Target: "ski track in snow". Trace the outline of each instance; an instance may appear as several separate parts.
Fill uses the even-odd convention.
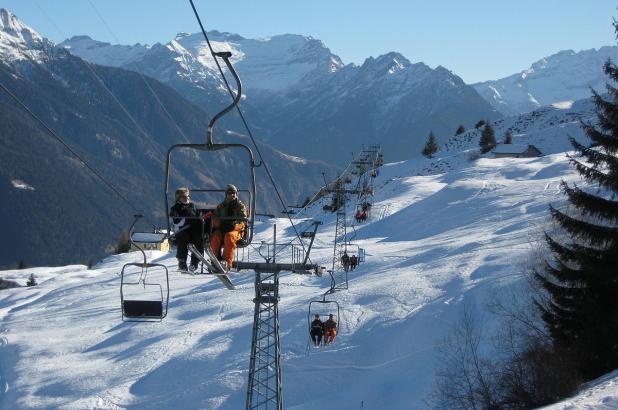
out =
[[[389,395],[388,408],[422,408],[432,385],[437,360],[436,351],[457,321],[464,301],[471,302],[481,311],[491,292],[501,292],[522,279],[521,267],[548,220],[547,204],[564,201],[557,187],[562,179],[580,182],[575,172],[565,173],[563,153],[536,159],[485,159],[453,165],[450,172],[414,176],[426,163],[422,160],[384,165],[376,182],[375,209],[389,207],[389,214],[355,226],[355,242],[366,250],[366,261],[349,274],[349,289],[328,297],[341,305],[340,330],[334,345],[318,349],[310,348],[307,327],[309,301],[322,299],[331,278],[282,273],[280,280],[280,308],[284,405],[291,410],[357,408],[362,400],[366,408],[385,408],[383,397]],[[110,256],[90,270],[80,266],[4,271],[2,277],[24,283],[32,272],[37,277],[39,286],[0,291],[0,403],[3,408],[124,409],[182,408],[187,409],[235,409],[244,407],[253,314],[253,274],[231,273],[236,291],[227,291],[216,278],[177,274],[173,254],[149,251],[149,258],[170,268],[170,300],[168,317],[159,323],[133,323],[120,321],[119,274],[123,264],[139,260],[139,253]],[[335,217],[320,210],[326,202],[318,202],[296,217],[298,222],[311,215],[325,222],[319,228],[311,260],[330,268]],[[278,241],[284,244],[293,235],[287,220],[277,219]],[[272,238],[271,221],[258,225],[255,243]],[[616,392],[614,378],[596,390]],[[496,320],[483,314],[484,323],[491,329]],[[601,404],[604,399],[588,398],[585,403]],[[348,203],[350,222],[356,202]],[[313,392],[330,390],[328,398]],[[610,407],[618,395],[610,392]]]

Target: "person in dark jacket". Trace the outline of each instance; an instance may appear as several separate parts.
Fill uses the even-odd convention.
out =
[[[323,323],[320,319],[318,314],[315,314],[314,320],[311,323],[310,334],[315,347],[319,347],[322,341],[323,331]]]
[[[348,254],[344,250],[344,253],[341,258],[342,265],[344,269],[347,272],[349,270],[350,264],[350,258]]]
[[[243,237],[246,220],[248,215],[246,206],[238,197],[238,189],[231,184],[226,187],[226,196],[223,202],[220,203],[215,210],[212,219],[212,233],[210,241],[211,248],[215,256],[220,260],[225,263],[223,267],[228,270],[232,267],[234,253],[237,247],[237,242]]]
[[[357,210],[355,214],[355,218],[357,222],[361,222],[362,220],[362,212],[359,208],[359,210]]]
[[[350,269],[353,270],[357,267],[358,263],[358,258],[356,255],[352,255],[350,258]]]
[[[203,250],[203,232],[202,219],[194,204],[190,200],[189,188],[180,188],[175,191],[175,203],[170,210],[170,215],[173,219],[174,229],[174,233],[176,240],[177,251],[176,256],[178,260],[178,269],[181,271],[187,271],[188,244],[192,242],[199,251]],[[191,263],[189,269],[192,273],[197,269],[199,260],[195,255],[191,255]]]

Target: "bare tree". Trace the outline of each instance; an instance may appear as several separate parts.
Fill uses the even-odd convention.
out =
[[[440,356],[441,366],[437,372],[435,389],[429,400],[432,407],[452,409],[495,409],[499,408],[494,380],[496,379],[495,372],[491,363],[480,356],[480,345],[483,339],[483,331],[476,322],[469,304],[465,302],[461,316],[451,336],[446,339],[437,349]]]

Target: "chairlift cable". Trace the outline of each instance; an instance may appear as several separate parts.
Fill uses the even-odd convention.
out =
[[[137,121],[130,113],[122,103],[104,82],[93,67],[94,64],[84,60],[86,66],[106,92],[108,93],[135,126],[139,133],[146,137],[149,137],[148,133],[143,129]],[[155,99],[172,122],[181,135],[189,142],[189,139],[176,122],[160,99],[157,94],[145,78],[139,71],[135,71],[140,77]],[[91,0],[88,1],[93,10],[111,35],[117,43],[120,43],[119,39],[111,29],[103,17],[94,5]],[[60,28],[46,11],[42,7],[37,0],[34,2],[43,14],[55,28],[56,30],[66,38],[69,38],[64,31]],[[146,221],[153,226],[157,226],[146,217],[145,218]],[[138,210],[135,206],[131,205],[134,210]],[[81,158],[80,161],[85,162]]]
[[[84,60],[86,66],[99,83],[119,106],[140,133],[146,137],[149,137],[148,133],[144,130],[115,95],[108,87],[93,68],[94,64]],[[134,72],[139,75],[142,80],[146,85],[164,111],[181,134],[188,140],[186,136],[180,128],[177,123],[169,113],[147,81],[139,71]],[[68,37],[66,34],[45,11],[36,0],[34,1],[44,15],[62,36],[66,38]],[[90,3],[93,9],[112,36],[119,43],[118,39],[109,27],[94,5]]]
[[[137,73],[155,99],[180,133],[184,137],[186,141],[190,141],[186,135],[164,105],[157,94],[141,72],[137,70],[133,71]],[[93,69],[91,68],[89,62],[88,64],[90,69],[103,85],[110,94],[140,131],[143,135],[148,136],[145,130],[142,129],[137,122],[126,109],[124,106],[107,87]],[[94,5],[91,0],[87,0],[98,17],[117,43],[120,44],[118,37],[114,33],[98,10]]]
[[[270,170],[266,162],[263,157],[258,145],[248,124],[243,113],[238,105],[236,105],[236,109],[251,140],[261,161],[280,202],[285,210],[287,206],[281,195]],[[206,42],[230,96],[234,99],[234,94],[228,81],[216,56],[200,17],[192,0],[189,0],[194,13]],[[289,214],[286,214],[304,251],[306,252],[304,244],[300,237],[300,235]],[[288,246],[287,245],[281,249],[280,252]],[[275,255],[277,253],[275,249]]]
[[[4,84],[0,83],[0,88],[10,97],[37,122],[53,137],[60,143],[75,157],[79,160],[81,164],[89,170],[110,189],[136,212],[141,213],[137,207],[130,201],[110,182],[105,178],[84,159],[72,148],[55,132],[41,119],[35,114],[14,94],[7,88]],[[0,68],[1,68],[11,74],[1,64]],[[149,223],[153,223],[147,219],[146,219]]]

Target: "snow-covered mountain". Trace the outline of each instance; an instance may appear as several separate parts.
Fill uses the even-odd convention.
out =
[[[431,130],[438,136],[449,135],[461,124],[472,125],[474,118],[499,118],[473,89],[465,84],[460,78],[443,67],[431,68],[422,63],[413,64],[402,55],[393,52],[374,58],[368,58],[360,67],[348,66],[339,71],[325,82],[323,87],[310,87],[297,93],[284,95],[279,101],[279,105],[287,104],[285,112],[281,112],[275,108],[264,114],[271,124],[276,124],[270,139],[275,146],[288,147],[301,146],[304,152],[310,152],[312,157],[325,155],[334,160],[348,157],[349,147],[359,142],[381,142],[386,157],[395,160],[418,157]],[[318,147],[327,144],[343,148],[326,153]],[[290,136],[305,135],[304,139],[295,139]],[[269,102],[263,101],[262,106]]]
[[[297,155],[340,163],[341,158],[348,158],[351,146],[363,143],[381,143],[387,156],[393,159],[404,159],[418,156],[429,132],[444,136],[462,124],[471,125],[481,118],[498,119],[492,107],[458,77],[443,67],[431,68],[422,63],[413,64],[403,56],[394,52],[368,59],[360,66],[352,64],[345,65],[320,40],[298,35],[283,35],[260,39],[247,39],[237,35],[214,31],[209,33],[215,51],[231,51],[248,96],[242,103],[258,130],[258,136],[279,148]],[[113,65],[141,72],[168,84],[199,105],[208,108],[220,106],[229,99],[202,35],[182,33],[166,45],[126,47],[102,43],[83,36],[71,38],[60,44],[76,55],[98,64]],[[318,149],[320,145],[329,142],[331,146],[329,150]]]
[[[282,35],[258,39],[247,39],[235,34],[212,31],[208,33],[213,47],[216,51],[232,51],[232,62],[240,74],[249,97],[254,89],[276,92],[288,89],[309,78],[317,78],[340,69],[343,65],[339,58],[331,53],[321,41],[309,37],[297,35]],[[103,65],[135,69],[167,83],[179,78],[203,88],[217,88],[223,86],[215,62],[201,33],[194,34],[180,33],[166,45],[156,44],[152,46],[137,44],[133,46],[114,45],[94,40],[87,36],[75,36],[59,44],[85,60]]]
[[[486,303],[524,281],[522,271],[532,249],[541,241],[550,202],[560,205],[564,199],[560,191],[561,180],[582,183],[561,150],[567,145],[566,122],[549,125],[552,119],[567,119],[571,110],[547,110],[531,118],[543,118],[541,125],[530,123],[524,129],[525,117],[509,120],[510,127],[520,123],[519,139],[542,146],[551,155],[525,159],[493,159],[490,154],[472,162],[467,153],[477,148],[478,140],[442,151],[434,158],[385,164],[375,181],[374,213],[367,223],[355,225],[355,242],[366,250],[366,261],[349,274],[349,289],[328,297],[341,305],[339,336],[331,347],[308,350],[307,314],[310,300],[320,300],[330,283],[330,278],[283,273],[280,285],[281,332],[284,405],[287,409],[398,408],[425,408],[441,358],[437,349],[458,323],[464,303],[475,307],[476,317],[488,331],[497,324],[497,319],[483,311]],[[138,252],[109,257],[90,269],[80,266],[4,271],[2,277],[23,284],[32,272],[40,285],[0,291],[0,407],[31,409],[37,408],[100,409],[136,408],[235,409],[245,406],[254,294],[254,273],[245,271],[231,274],[239,289],[228,292],[216,278],[171,273],[169,315],[161,323],[140,324],[120,322],[119,273],[124,263],[141,261]],[[315,202],[294,220],[303,227],[308,217],[322,220],[311,261],[328,266],[332,258],[336,216],[322,211],[323,203]],[[564,406],[580,403],[594,406],[617,401],[616,375],[612,375],[590,388],[601,393],[565,402]],[[275,223],[280,244],[293,239],[289,221],[278,219],[260,222],[255,242],[271,242]],[[173,269],[176,262],[172,254],[150,251],[148,257]],[[356,205],[352,200],[347,205],[350,217]]]
[[[235,61],[248,89],[247,104],[257,122],[261,137],[279,147],[301,155],[336,161],[350,150],[336,148],[325,153],[314,141],[330,142],[335,146],[347,147],[353,142],[381,142],[390,158],[401,159],[418,155],[430,130],[437,135],[448,135],[459,124],[470,126],[481,118],[495,119],[499,116],[489,110],[460,78],[441,67],[433,69],[420,62],[413,64],[403,56],[395,52],[368,59],[360,66],[344,64],[319,41],[306,37],[290,35],[254,40],[227,33],[211,32],[216,49],[233,51]],[[605,79],[602,67],[608,58],[618,60],[618,46],[606,46],[597,50],[563,51],[536,62],[528,69],[503,79],[473,84],[473,88],[498,112],[508,115],[530,112],[543,106],[560,103],[566,104],[590,97],[590,87],[603,92]],[[149,58],[138,57],[125,46],[115,46],[80,37],[65,41],[63,45],[84,58],[103,64],[116,64],[143,72],[172,85],[196,101],[204,104],[214,102],[212,93],[205,97],[208,87],[221,87],[219,77],[213,70],[213,62],[200,34],[179,34],[176,39],[164,46],[142,46]]]
[[[13,62],[26,59],[41,60],[46,50],[53,47],[53,43],[43,37],[34,30],[22,22],[14,15],[5,9],[0,8],[0,56],[4,62]]]
[[[147,45],[136,44],[132,46],[114,45],[93,40],[87,36],[75,36],[70,39],[70,44],[61,43],[59,46],[63,46],[71,51],[75,54],[86,60],[95,64],[104,65],[121,68],[133,62],[140,60],[152,48]],[[72,51],[79,50],[79,52]]]
[[[530,68],[502,79],[477,83],[472,85],[481,96],[486,100],[497,110],[506,115],[513,115],[531,111],[542,106],[590,97],[590,87],[602,93],[606,91],[604,86],[606,78],[603,72],[603,65],[610,57],[614,62],[618,60],[618,46],[606,46],[598,49],[593,49],[576,52],[570,50],[562,51],[533,63]]]

